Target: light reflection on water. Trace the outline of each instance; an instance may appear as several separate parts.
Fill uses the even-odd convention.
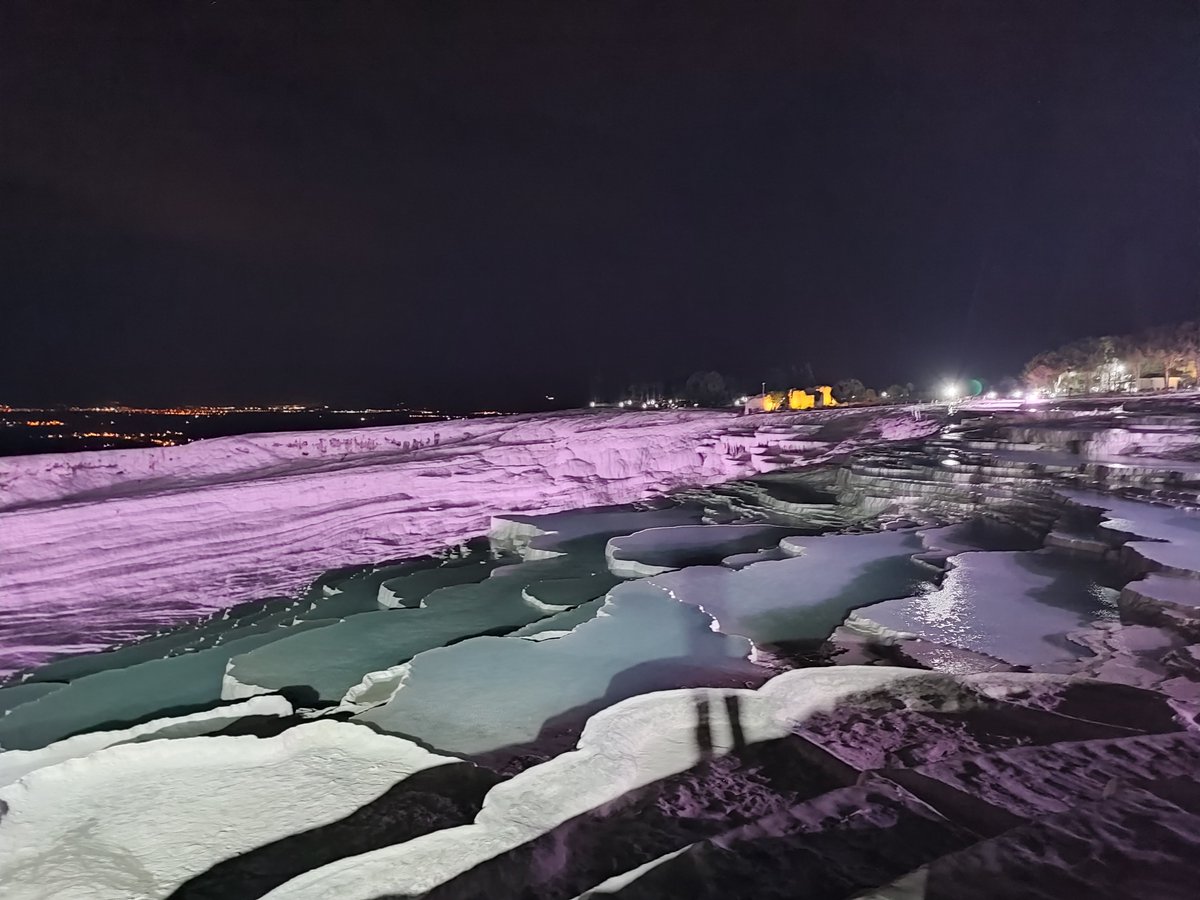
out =
[[[970,588],[965,584],[962,569],[955,568],[949,572],[941,588],[930,585],[917,597],[913,598],[911,612],[914,618],[929,630],[939,635],[941,640],[964,647],[978,642],[982,636],[973,625],[971,594]]]
[[[940,587],[930,587],[907,599],[884,602],[861,610],[859,615],[893,631],[909,633],[929,641],[987,654],[1017,665],[1051,665],[1089,655],[1086,649],[1067,640],[1067,635],[1099,620],[1111,620],[1117,618],[1116,591],[1102,584],[1103,567],[1089,562],[1038,552],[996,552],[961,554]]]

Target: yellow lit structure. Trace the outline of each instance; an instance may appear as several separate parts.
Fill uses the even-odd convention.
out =
[[[795,389],[791,389],[788,393],[788,407],[792,410],[805,410],[814,408],[815,404],[815,397],[807,391]]]
[[[766,393],[744,398],[744,413],[771,412],[782,410],[798,411],[819,408],[826,408],[838,405],[836,400],[832,396],[832,388],[826,384],[808,391],[797,389]]]
[[[764,411],[769,412],[783,408],[787,396],[782,392],[772,392],[762,396],[762,406]]]
[[[806,410],[819,407],[824,408],[836,406],[837,402],[832,396],[832,388],[827,385],[815,387],[813,392],[796,389],[789,390],[787,397],[787,405],[790,410]]]

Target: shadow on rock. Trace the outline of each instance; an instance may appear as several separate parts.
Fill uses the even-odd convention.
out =
[[[472,822],[481,807],[485,794],[502,779],[490,771],[467,763],[450,763],[419,771],[397,783],[385,793],[341,820],[287,837],[223,861],[184,883],[171,896],[177,900],[253,900],[300,874],[346,857],[358,855],[435,831]]]

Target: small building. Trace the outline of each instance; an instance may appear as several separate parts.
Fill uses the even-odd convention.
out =
[[[743,413],[773,412],[784,407],[787,400],[786,394],[782,392],[771,392],[748,397],[744,405]]]
[[[1181,381],[1180,375],[1150,375],[1140,377],[1136,379],[1136,390],[1140,391],[1175,390],[1179,388]]]

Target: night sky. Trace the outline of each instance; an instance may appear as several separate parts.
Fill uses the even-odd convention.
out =
[[[0,403],[118,400],[137,403],[275,401],[531,405],[544,394],[584,401],[592,378],[664,379],[707,368],[755,380],[770,367],[810,364],[819,380],[856,376],[870,384],[1016,373],[1032,353],[1081,335],[1124,331],[1200,315],[1200,176],[1197,107],[1200,67],[1200,7],[1192,0],[920,2],[575,2],[111,3],[4,0],[0,15]]]

